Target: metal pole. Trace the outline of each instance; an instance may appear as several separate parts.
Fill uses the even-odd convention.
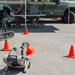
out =
[[[20,0],[21,2],[21,10],[22,8],[22,0]]]
[[[69,21],[70,19],[70,0],[68,0],[68,24],[71,22]]]
[[[25,1],[25,28],[27,28],[26,19],[26,0]]]

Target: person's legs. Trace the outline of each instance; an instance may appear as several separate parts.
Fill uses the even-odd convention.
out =
[[[39,17],[36,17],[34,21],[34,26],[36,29],[39,25]]]
[[[16,25],[16,27],[20,27],[20,21],[19,17],[16,17],[15,21]]]
[[[35,29],[36,28],[40,25],[38,23],[39,21],[39,17],[28,17],[27,19],[31,21]]]

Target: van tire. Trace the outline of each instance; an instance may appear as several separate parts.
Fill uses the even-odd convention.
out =
[[[69,21],[68,18],[68,12],[65,12],[64,16],[62,18],[63,21],[67,23],[74,23],[75,19],[75,13],[72,11],[70,11],[69,13],[70,17],[69,15]]]

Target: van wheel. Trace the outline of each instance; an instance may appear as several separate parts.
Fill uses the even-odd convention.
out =
[[[64,22],[69,23],[74,23],[75,17],[75,16],[74,12],[70,11],[69,14],[67,11],[62,18]],[[69,16],[68,17],[68,15],[69,15]]]

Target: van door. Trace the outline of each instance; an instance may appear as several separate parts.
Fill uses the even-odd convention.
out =
[[[56,16],[60,16],[63,10],[62,7],[62,3],[57,3],[52,1],[54,0],[44,0],[43,6],[44,10],[42,10],[43,13],[49,16],[53,16],[51,17]]]

